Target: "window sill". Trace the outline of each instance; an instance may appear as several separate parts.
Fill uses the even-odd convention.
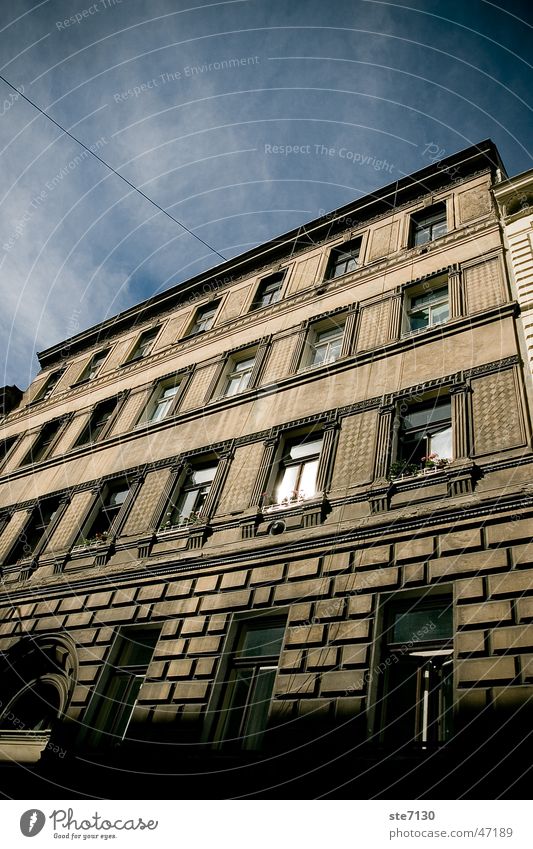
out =
[[[413,473],[396,475],[390,477],[391,482],[395,482],[407,480],[410,481],[415,480],[418,478],[425,478],[434,476],[440,473],[443,473],[447,471],[449,467],[449,463],[440,467],[426,468]]]

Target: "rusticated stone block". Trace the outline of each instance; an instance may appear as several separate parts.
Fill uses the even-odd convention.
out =
[[[361,593],[373,591],[375,589],[395,588],[398,584],[399,576],[399,569],[394,567],[376,569],[371,571],[359,572],[349,575],[342,575],[334,578],[335,595],[347,593]]]
[[[523,679],[528,680],[533,679],[533,655],[520,655],[520,666]]]
[[[522,686],[507,686],[502,688],[498,687],[493,688],[492,693],[492,700],[494,708],[498,711],[515,711],[520,710],[520,716],[525,718],[525,706],[530,712],[533,707],[533,686],[527,685]]]
[[[370,620],[352,620],[347,622],[333,623],[329,626],[329,642],[351,642],[357,640],[368,640],[370,629]]]
[[[512,596],[517,594],[521,595],[528,592],[533,592],[533,570],[520,570],[498,575],[491,575],[488,580],[489,592],[490,596]]]
[[[64,625],[66,628],[77,627],[82,627],[90,624],[93,619],[93,616],[98,619],[99,613],[98,611],[94,613],[90,612],[84,613],[78,613],[72,614],[67,616]]]
[[[320,562],[318,558],[311,559],[303,560],[289,563],[287,574],[288,580],[303,578],[301,577],[316,576],[319,571]]]
[[[214,653],[219,651],[221,644],[222,638],[217,636],[205,636],[203,637],[194,637],[189,640],[188,653],[189,655],[209,653]]]
[[[311,670],[318,670],[326,667],[333,668],[337,666],[337,649],[333,648],[316,648],[308,651],[307,658],[307,668]]]
[[[112,604],[114,607],[115,605],[130,604],[134,600],[137,591],[137,587],[129,587],[131,588],[121,589],[116,591],[113,597]]]
[[[458,606],[457,611],[457,622],[461,626],[485,624],[509,621],[512,619],[511,606],[508,601],[496,601],[494,602],[486,602],[479,604],[471,604]]]
[[[339,671],[327,672],[322,675],[320,692],[323,694],[334,694],[358,692],[364,691],[365,687],[365,681],[364,672],[355,670],[348,671]]]
[[[108,610],[98,610],[95,614],[94,618],[95,624],[110,622],[129,622],[133,620],[137,611],[136,606],[132,605],[133,606],[126,607],[112,608]]]
[[[170,662],[167,674],[168,678],[188,677],[192,671],[193,659],[185,659],[174,660]],[[152,672],[152,668],[150,666],[150,672]]]
[[[251,585],[262,584],[268,584],[277,582],[283,579],[284,567],[282,563],[268,566],[253,568],[251,574]]]
[[[204,628],[206,620],[206,616],[197,617],[185,619],[182,625],[181,632],[182,636],[194,634],[198,634],[202,632]]]
[[[287,651],[283,651],[280,658],[280,669],[300,669],[303,661],[303,650],[289,650]]]
[[[502,627],[494,629],[492,636],[492,644],[495,651],[501,651],[503,650],[511,652],[526,648],[533,649],[533,623],[527,625],[508,627]]]
[[[513,680],[516,673],[514,659],[511,657],[491,657],[482,659],[458,661],[458,681],[469,683],[484,682],[502,680]]]
[[[502,569],[507,568],[507,557],[505,549],[493,549],[495,550],[484,551],[454,555],[437,559],[430,561],[430,576],[431,580],[442,577],[463,574],[484,572],[489,570]]]
[[[240,571],[227,573],[222,576],[221,585],[220,583],[221,589],[244,587],[246,584],[248,576],[248,570],[242,570]]]
[[[39,616],[45,614],[54,614],[59,606],[59,599],[51,599],[51,600],[40,602],[36,605],[35,612],[34,616]],[[61,613],[65,608],[60,608]]]
[[[161,602],[154,604],[154,616],[178,616],[192,614],[196,614],[200,600],[196,597],[192,597],[185,599]]]
[[[348,598],[347,612],[348,616],[359,616],[368,614],[372,609],[374,596],[369,594],[362,595],[355,595]]]
[[[355,555],[355,562],[357,566],[363,567],[376,565],[387,564],[390,562],[391,552],[391,545],[375,545],[357,551]]]
[[[533,564],[533,541],[528,543],[513,546],[511,550],[513,562],[517,566],[528,565]]]
[[[164,682],[154,682],[150,683],[144,683],[139,694],[139,701],[144,702],[158,702],[167,701],[169,698],[172,685]]]
[[[141,587],[138,594],[138,601],[155,601],[161,598],[163,594],[166,586],[162,583],[160,584],[152,585]]]
[[[201,676],[205,677],[212,676],[216,665],[218,660],[218,657],[203,657],[197,659],[196,663],[195,672],[195,677]]]
[[[55,617],[45,617],[37,621],[35,628],[36,631],[44,631],[60,629],[63,625],[65,621],[65,616],[57,616]]]
[[[483,578],[475,577],[457,581],[455,584],[456,600],[478,599],[483,598],[484,593],[483,582]]]
[[[300,696],[314,693],[316,688],[316,675],[308,673],[295,673],[287,675],[278,675],[275,686],[275,692],[278,695],[293,696]]]
[[[160,658],[165,657],[174,658],[178,658],[183,654],[185,646],[185,640],[181,639],[176,639],[172,640],[160,640],[155,648],[154,657]]]
[[[397,542],[395,546],[395,558],[398,563],[406,560],[421,560],[429,558],[433,554],[434,546],[433,537],[413,537],[413,538]]]
[[[517,606],[517,613],[519,621],[530,620],[533,618],[533,597],[528,598],[521,598],[516,602]]]
[[[209,682],[191,681],[176,682],[173,697],[173,701],[192,701],[205,700],[209,686]]]
[[[288,621],[291,623],[304,622],[310,622],[311,618],[311,612],[312,606],[310,602],[303,603],[292,604],[289,611]]]
[[[492,546],[501,544],[508,545],[509,541],[523,539],[529,542],[533,536],[533,518],[508,520],[497,524],[486,526],[486,534],[487,544]]]
[[[185,580],[179,581],[171,582],[168,587],[165,598],[170,599],[182,597],[191,595],[193,580]]]
[[[324,626],[320,625],[302,625],[289,628],[287,632],[285,644],[288,646],[301,645],[321,645],[324,639]]]
[[[202,576],[197,579],[195,589],[195,593],[201,593],[214,591],[216,589],[219,577],[218,575],[205,575],[207,576]]]
[[[328,595],[329,589],[330,579],[318,579],[320,580],[301,581],[280,585],[275,588],[274,597],[274,601],[303,600]]]
[[[238,591],[228,592],[204,597],[201,602],[201,611],[218,610],[225,609],[230,610],[249,606],[251,595],[251,590],[240,590]]]
[[[456,649],[459,654],[464,654],[485,653],[485,631],[473,631],[471,632],[464,632],[456,635]]]
[[[298,702],[298,715],[311,719],[315,718],[319,719],[329,714],[332,707],[332,699],[314,698],[307,698]]]
[[[402,570],[403,574],[403,583],[406,585],[426,583],[425,572],[425,567],[423,563],[411,563],[404,566]]]
[[[354,717],[361,713],[365,705],[365,699],[361,697],[350,697],[344,695],[336,699],[335,706],[335,715],[337,719],[346,720]]]
[[[346,645],[341,647],[341,663],[343,667],[358,666],[366,666],[369,652],[369,644],[355,644],[353,645]]]
[[[341,553],[336,553],[325,556],[324,560],[323,569],[325,573],[336,573],[341,572],[349,568],[349,556],[348,552],[343,552]]]
[[[314,614],[314,618],[319,619],[327,619],[336,618],[342,616],[345,602],[344,598],[337,598],[335,599],[327,599],[316,602]]]
[[[208,620],[208,624],[207,629],[208,633],[220,633],[225,631],[228,619],[228,614],[216,614],[211,616]]]
[[[88,598],[85,606],[88,608],[101,608],[108,607],[111,602],[112,597],[113,593],[111,592],[92,593]]]
[[[268,586],[262,586],[264,587],[259,587],[254,591],[253,602],[253,607],[269,605],[272,591],[272,588]]]
[[[83,609],[87,597],[84,595],[81,596],[73,596],[69,598],[62,599],[59,606],[59,612],[70,611],[74,611]]]
[[[479,528],[469,528],[462,530],[453,530],[444,535],[439,538],[439,545],[441,553],[456,552],[464,551],[471,548],[479,548],[481,545],[481,532]]]

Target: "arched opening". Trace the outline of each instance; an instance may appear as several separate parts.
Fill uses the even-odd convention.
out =
[[[42,678],[28,684],[12,699],[0,717],[0,730],[46,731],[50,729],[54,720],[61,712],[63,697],[57,685],[53,680]]]

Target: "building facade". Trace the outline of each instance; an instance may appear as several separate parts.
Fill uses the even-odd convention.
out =
[[[164,791],[172,796],[386,794],[402,799],[430,790],[442,797],[487,781],[488,751],[526,758],[533,690],[533,500],[530,402],[522,355],[524,336],[516,294],[512,288],[494,189],[504,167],[489,140],[456,154],[155,297],[38,355],[42,371],[4,420],[0,473],[1,650],[0,779],[14,792],[57,795],[57,781],[73,794],[150,797]]]
[[[523,331],[523,340],[525,344],[524,357],[529,363],[531,373],[533,373],[533,171],[528,171],[515,177],[500,181],[494,188],[494,195],[499,206],[504,236],[504,244],[507,251],[510,265],[514,296],[520,305]]]

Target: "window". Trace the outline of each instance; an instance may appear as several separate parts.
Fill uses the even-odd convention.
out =
[[[59,498],[51,498],[38,503],[32,512],[30,517],[27,523],[7,557],[5,563],[12,564],[23,558],[28,558],[34,553],[46,534],[59,508]]]
[[[42,428],[40,433],[20,465],[23,466],[36,463],[45,459],[49,454],[53,444],[63,423],[62,419],[56,419],[45,424]]]
[[[142,332],[126,362],[130,363],[146,357],[150,354],[152,348],[155,340],[159,333],[160,327],[155,327]]]
[[[109,353],[109,349],[105,349],[94,354],[82,372],[76,383],[79,384],[93,380],[96,377],[100,370]]]
[[[187,333],[187,336],[194,336],[206,332],[212,328],[217,310],[220,302],[216,301],[204,305],[198,308],[193,321]]]
[[[448,321],[450,312],[449,307],[448,283],[444,285],[437,284],[430,289],[426,288],[421,290],[418,288],[413,291],[409,298],[407,308],[408,331],[419,331]]]
[[[433,470],[446,465],[452,457],[451,401],[449,397],[437,397],[420,403],[408,404],[405,412],[401,408],[399,426],[397,460],[392,469],[393,473],[414,473],[421,470]]]
[[[134,716],[135,707],[160,634],[160,628],[145,628],[125,627],[120,630],[84,719],[85,734],[93,746],[107,745],[112,746],[125,740]],[[138,732],[131,737],[138,738]]]
[[[216,471],[216,465],[212,464],[190,469],[183,482],[178,484],[170,500],[161,525],[162,529],[185,526],[194,522],[201,516],[202,509],[207,499]]]
[[[381,706],[381,735],[385,741],[389,741],[397,748],[412,742],[426,748],[446,741],[452,734],[453,685],[453,621],[451,596],[433,596],[425,594],[424,598],[412,598],[408,600],[389,602],[385,609],[383,644],[384,676],[379,702]]]
[[[415,213],[411,217],[411,232],[410,245],[414,247],[419,246],[434,240],[447,233],[446,203],[439,203]]]
[[[175,407],[180,387],[180,380],[173,380],[172,382],[164,381],[159,384],[148,405],[146,408],[141,421],[145,423],[154,423],[162,420],[168,417]]]
[[[250,309],[256,310],[269,305],[275,304],[280,300],[282,287],[285,275],[285,271],[281,271],[270,275],[262,280],[259,285]]]
[[[101,402],[97,404],[90,417],[89,421],[76,441],[75,447],[94,443],[101,437],[109,421],[117,406],[118,402],[118,398],[113,398]]]
[[[12,436],[0,441],[0,466],[7,457],[11,450],[14,446],[18,439],[18,436]]]
[[[355,270],[358,266],[361,243],[361,239],[356,239],[344,243],[332,249],[329,258],[326,275],[326,279],[332,279],[343,275]]]
[[[108,536],[112,526],[120,512],[125,501],[129,493],[129,485],[125,480],[104,487],[103,491],[99,494],[97,504],[92,516],[81,534],[77,544],[83,544],[89,541],[104,541]]]
[[[231,397],[244,391],[248,388],[255,364],[255,355],[253,356],[238,360],[234,358],[230,358],[229,365],[229,371],[224,380],[225,383],[223,393],[223,397]]]
[[[279,505],[287,505],[310,498],[315,495],[317,474],[320,454],[322,447],[322,438],[308,434],[299,438],[288,441],[283,447],[275,489],[275,503]]]
[[[318,324],[310,329],[306,343],[302,360],[302,367],[305,368],[333,363],[339,358],[341,353],[344,334],[344,321],[340,320],[334,323],[330,322]]]
[[[64,372],[63,367],[51,373],[40,390],[35,397],[34,402],[46,401],[49,398]]]
[[[220,704],[220,718],[215,736],[224,749],[235,749],[256,750],[261,748],[266,730],[274,686],[285,629],[285,619],[267,619],[256,617],[242,622],[237,634],[234,650],[230,657],[227,684]]]

